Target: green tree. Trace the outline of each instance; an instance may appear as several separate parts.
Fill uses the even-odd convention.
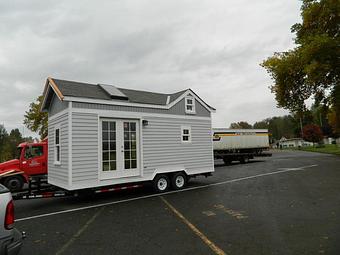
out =
[[[0,162],[2,162],[6,160],[5,146],[8,139],[8,134],[4,126],[2,125],[0,125]]]
[[[252,127],[252,125],[245,121],[241,121],[236,123],[231,123],[229,128],[234,129],[251,129]]]
[[[269,119],[264,119],[266,120],[259,121],[254,123],[253,128],[256,129],[268,129],[269,125]]]
[[[47,136],[48,130],[48,126],[47,121],[48,123],[48,117],[47,113],[43,112],[40,111],[42,102],[43,100],[43,96],[39,96],[36,101],[31,103],[30,106],[29,110],[25,112],[24,121],[25,126],[29,129],[34,132],[38,132],[40,136],[41,140]]]
[[[323,104],[332,106],[336,114],[336,127],[340,127],[340,84],[339,80],[340,68],[340,2],[337,0],[303,0],[301,10],[302,22],[292,26],[292,32],[296,34],[295,42],[297,46],[293,49],[286,52],[276,53],[261,64],[268,72],[274,81],[274,85],[271,86],[271,90],[275,95],[278,106],[288,109],[295,113],[301,113],[306,110],[305,99],[314,98],[316,105]]]
[[[24,142],[24,138],[23,138],[21,133],[20,133],[19,129],[15,128],[17,129],[12,129],[9,135],[6,143],[5,146],[6,160],[11,159],[13,159],[16,155],[17,147],[20,143]]]

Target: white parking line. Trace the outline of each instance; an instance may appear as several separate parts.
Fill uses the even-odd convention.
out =
[[[55,215],[62,214],[79,211],[106,206],[109,205],[124,203],[139,200],[170,194],[189,191],[194,190],[207,188],[209,187],[222,185],[241,181],[246,180],[272,175],[295,171],[298,169],[300,170],[318,166],[316,165],[310,165],[297,168],[290,168],[282,170],[266,173],[245,177],[238,178],[215,183],[186,188],[187,189],[170,191],[164,193],[158,194],[154,194],[137,197],[104,203],[76,208],[64,210],[48,213],[37,215],[21,218],[17,219],[16,222],[24,221],[34,219],[46,217]]]

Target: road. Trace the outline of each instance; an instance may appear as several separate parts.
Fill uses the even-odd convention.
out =
[[[71,197],[15,201],[18,230],[27,231],[27,238],[21,251],[21,255],[72,254],[225,254],[231,255],[244,254],[340,254],[340,158],[330,155],[296,151],[274,152],[273,157],[245,164],[234,164],[226,167],[218,162],[213,177],[192,179],[187,190],[155,195],[149,187],[119,193],[102,195],[85,199]]]

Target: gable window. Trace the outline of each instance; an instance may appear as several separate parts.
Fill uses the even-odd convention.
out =
[[[186,97],[185,98],[185,112],[189,114],[194,114],[196,113],[195,108],[195,100],[193,96],[188,96]]]
[[[181,129],[181,141],[184,143],[191,143],[191,127],[189,126],[182,126]]]
[[[54,159],[54,163],[55,165],[59,165],[61,164],[60,155],[60,128],[58,127],[56,128],[55,129],[55,142]]]

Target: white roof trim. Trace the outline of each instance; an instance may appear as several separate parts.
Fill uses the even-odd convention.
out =
[[[170,102],[170,97],[171,99],[170,95],[167,96],[166,104],[167,106]]]
[[[189,89],[183,93],[183,94],[170,104],[169,103],[170,108],[174,105],[176,104],[190,94],[190,96],[194,97],[196,101],[197,101],[203,105],[208,111],[212,112],[216,112],[216,110],[208,105],[202,100],[190,89]]]
[[[57,96],[60,101],[63,101],[63,99],[59,97],[58,93],[57,93],[53,87],[54,86],[51,86],[49,81],[47,79],[46,85],[44,85],[48,87],[44,90],[45,93],[43,95],[43,102],[42,102],[40,111],[42,111],[45,107],[47,96],[50,91],[50,89],[52,89],[55,95],[56,96]]]
[[[78,97],[65,96],[63,100],[66,101],[80,102],[87,103],[103,104],[110,105],[118,105],[122,106],[141,107],[145,108],[164,109],[169,109],[175,105],[184,98],[190,93],[192,93],[194,98],[204,106],[207,110],[211,112],[215,112],[215,110],[214,109],[210,107],[199,98],[189,89],[174,101],[172,103],[165,105],[145,104],[128,102],[124,102],[115,100],[110,100],[94,99],[90,98]]]

